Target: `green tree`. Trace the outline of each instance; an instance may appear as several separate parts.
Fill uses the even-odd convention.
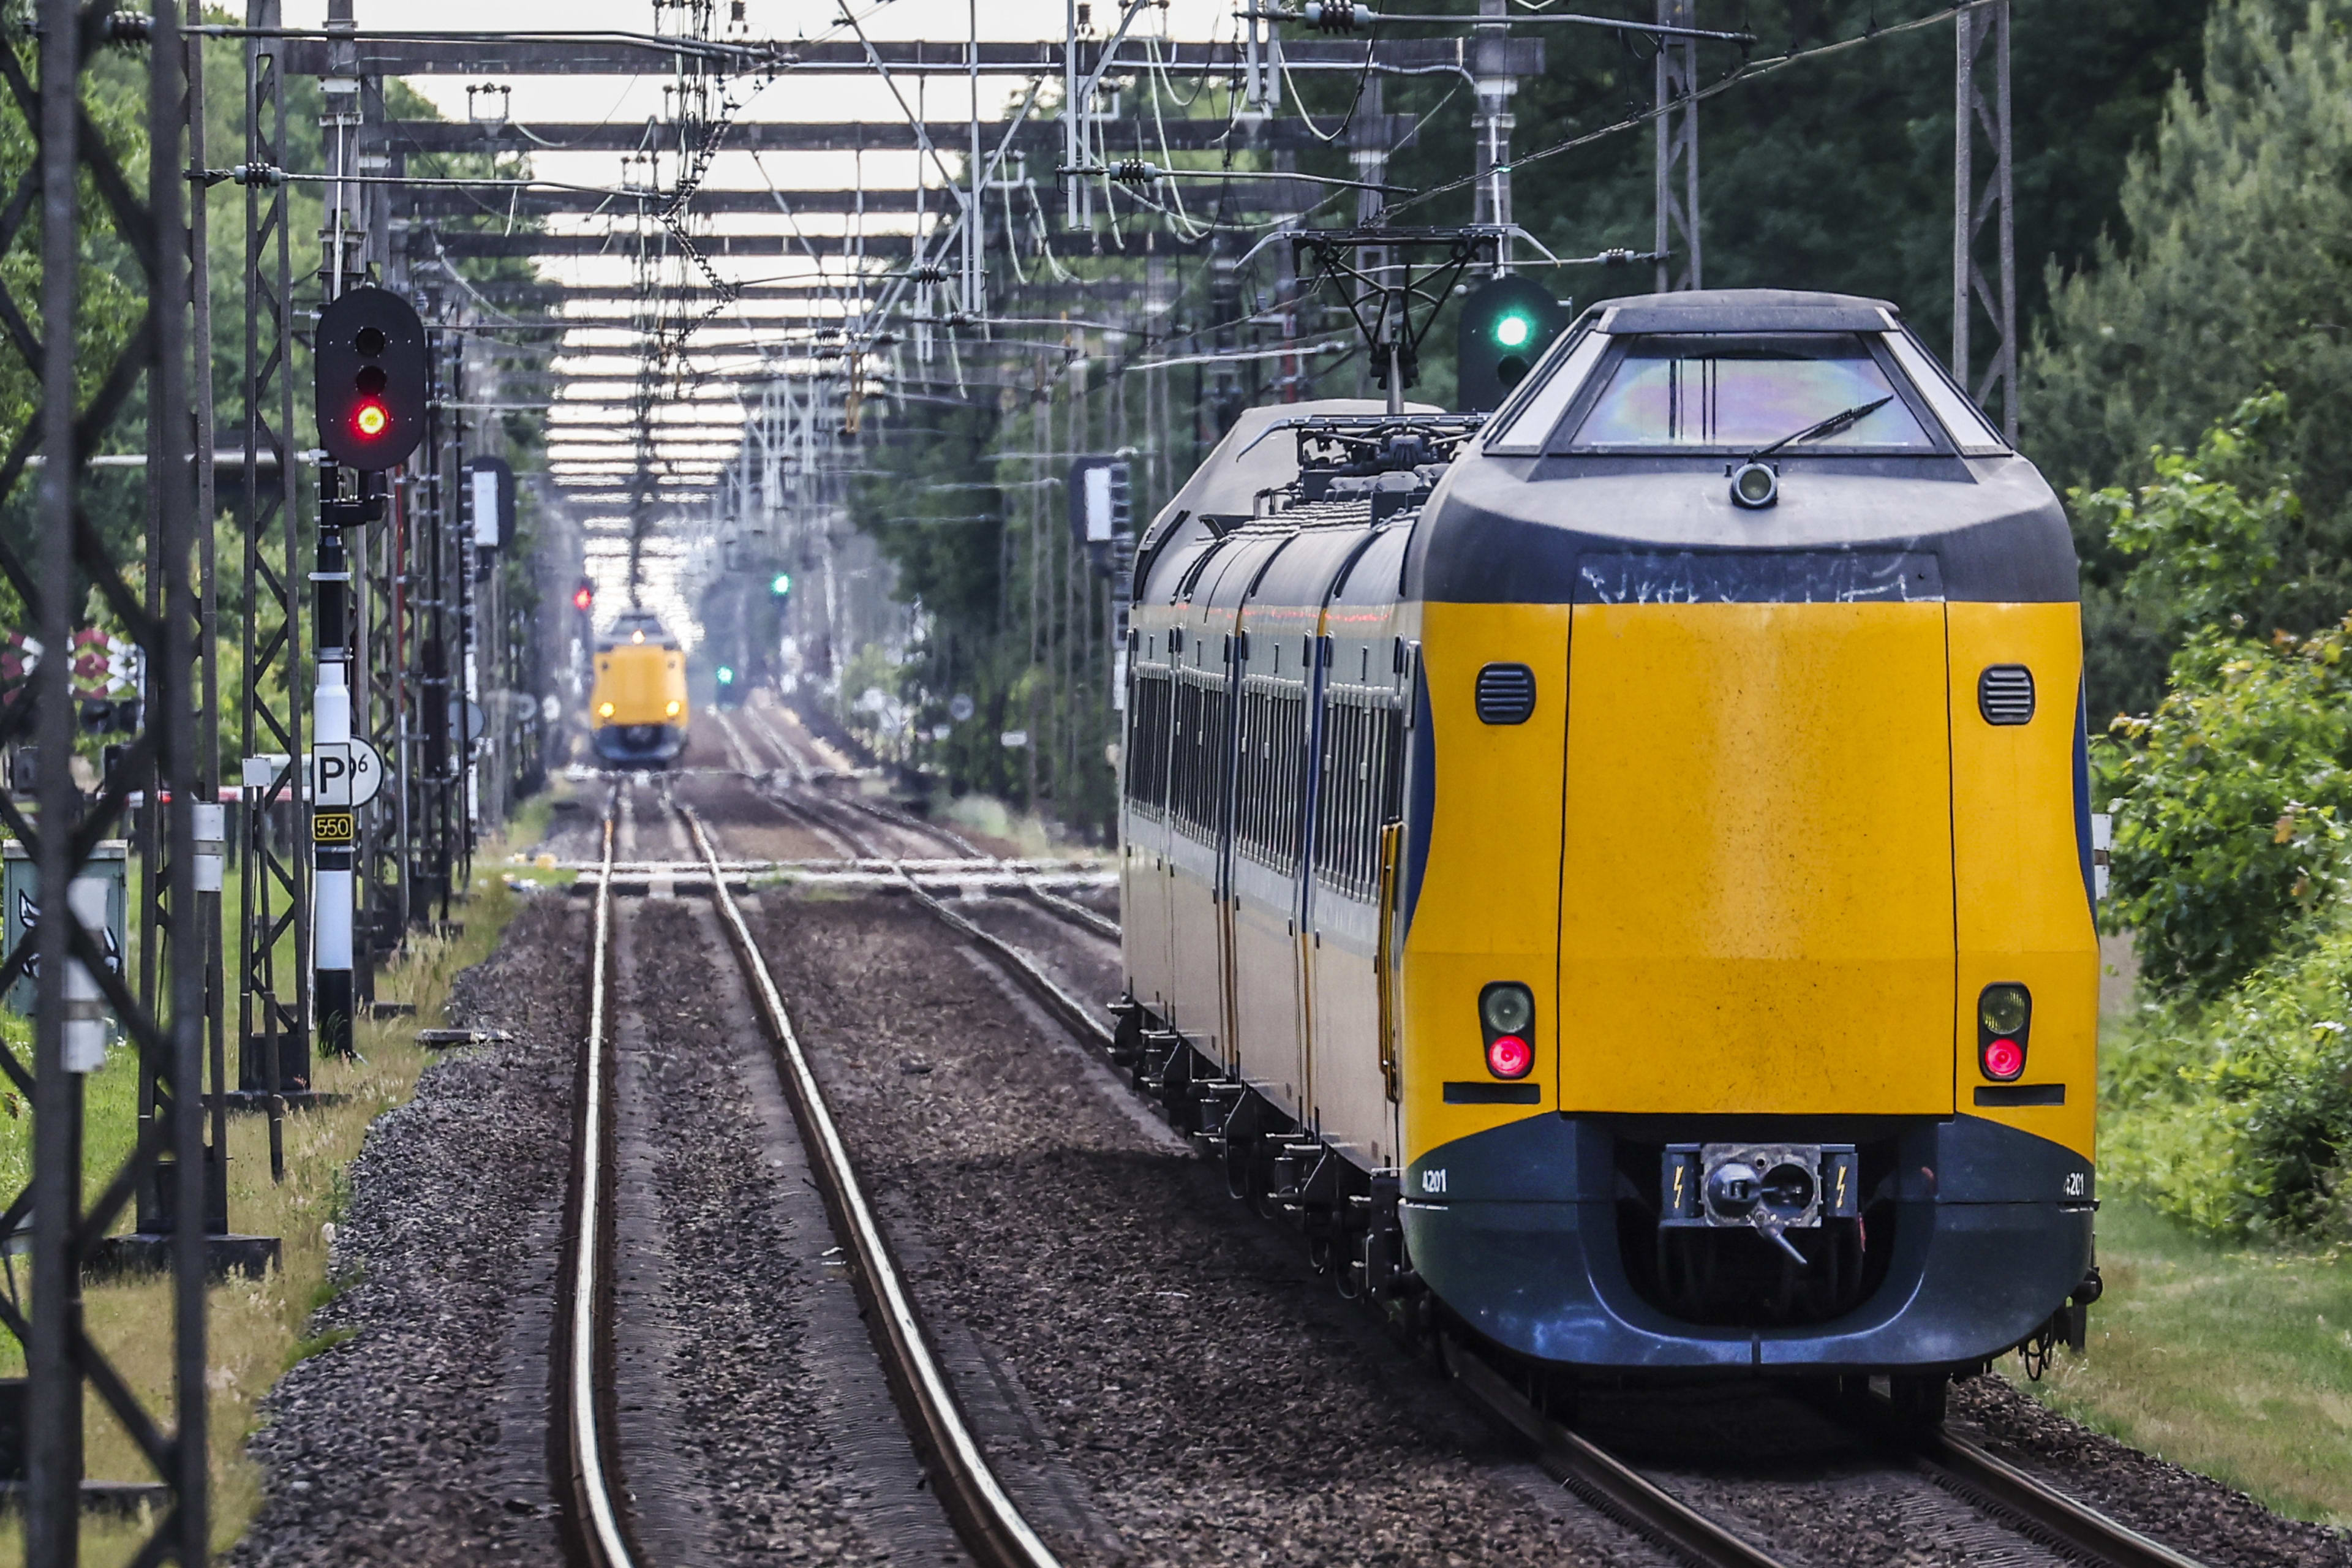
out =
[[[2336,899],[2347,820],[2352,820],[2352,670],[2346,658],[2352,619],[2308,638],[2248,637],[2244,607],[2273,593],[2282,543],[2299,525],[2303,509],[2291,489],[2241,488],[2270,466],[2265,434],[2289,425],[2288,400],[2265,391],[2205,434],[2194,454],[2157,448],[2147,458],[2155,479],[2136,491],[2073,492],[2074,510],[2133,564],[2118,595],[2179,649],[2171,661],[2169,689],[2149,715],[2120,718],[2095,750],[2104,797],[2119,800],[2109,921],[2137,933],[2146,982],[2161,994],[2201,1000],[2218,995],[2293,942],[2296,924]]]
[[[2291,409],[2271,437],[2276,475],[2293,474],[2305,510],[2280,531],[2280,571],[2237,606],[2258,629],[2326,626],[2351,602],[2352,434],[2334,414],[2352,390],[2352,326],[2342,311],[2352,272],[2352,2],[2316,0],[2305,9],[2265,0],[2219,0],[2207,25],[2203,89],[2175,84],[2152,148],[2132,158],[2120,192],[2122,234],[2102,241],[2088,264],[2065,276],[2052,268],[2050,317],[2031,357],[2026,393],[2030,450],[2059,485],[2095,486],[2145,479],[2151,444],[2177,448],[2258,388],[2272,384],[2286,393]],[[2084,563],[2092,702],[2104,711],[2146,709],[2158,692],[2174,627],[2120,586],[2130,561],[2096,508],[2075,515]]]

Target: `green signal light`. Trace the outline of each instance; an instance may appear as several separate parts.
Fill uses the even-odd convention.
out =
[[[718,668],[716,674],[717,680],[721,684],[731,684],[734,678],[734,671],[729,667],[722,666]]]
[[[1517,312],[1503,317],[1495,324],[1494,336],[1498,344],[1507,348],[1517,348],[1526,345],[1531,339],[1533,332],[1533,323],[1529,317]]]
[[[772,595],[782,596],[789,594],[793,586],[791,575],[787,573],[779,573],[772,579],[770,586]]]

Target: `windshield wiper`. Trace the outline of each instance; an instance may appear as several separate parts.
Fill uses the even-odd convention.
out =
[[[1891,393],[1874,401],[1849,408],[1755,451],[1744,461],[1751,465],[1789,447],[1841,433],[1895,400],[1895,395]]]

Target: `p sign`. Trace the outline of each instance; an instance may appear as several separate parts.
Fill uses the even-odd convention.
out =
[[[373,799],[383,784],[383,766],[380,754],[365,741],[355,740],[342,742],[323,742],[312,755],[312,800],[314,806],[324,808],[350,808],[365,805]]]

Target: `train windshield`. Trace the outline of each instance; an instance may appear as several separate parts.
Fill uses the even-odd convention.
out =
[[[1760,336],[1703,334],[1634,337],[1576,432],[1572,445],[1579,449],[1710,448],[1748,452],[1782,441],[1850,409],[1879,405],[1847,426],[1807,441],[1807,447],[1876,451],[1933,451],[1938,444],[1899,396],[1887,371],[1858,334],[1809,333]]]

